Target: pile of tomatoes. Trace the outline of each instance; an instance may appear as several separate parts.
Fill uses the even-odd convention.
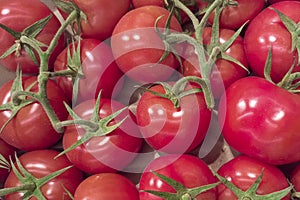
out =
[[[57,0],[53,1],[31,0],[1,0],[0,5],[0,64],[2,69],[14,75],[13,79],[4,82],[0,89],[0,199],[76,199],[134,200],[185,199],[271,199],[300,199],[300,120],[300,55],[300,1],[268,0],[124,0],[120,1],[88,0]],[[216,157],[223,157],[224,143],[234,155],[215,166]]]

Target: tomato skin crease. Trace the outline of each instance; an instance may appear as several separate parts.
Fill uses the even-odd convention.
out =
[[[219,106],[219,122],[222,133],[226,141],[235,149],[240,152],[268,163],[275,164],[288,164],[300,160],[300,134],[299,136],[300,127],[298,120],[300,116],[300,99],[299,95],[293,94],[273,84],[262,78],[250,76],[239,80],[229,87],[221,98]]]

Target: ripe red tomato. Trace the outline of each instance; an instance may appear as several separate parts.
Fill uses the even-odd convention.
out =
[[[251,22],[247,28],[244,38],[246,54],[251,68],[254,73],[259,76],[264,76],[264,67],[269,50],[272,44],[272,65],[271,76],[274,82],[279,82],[281,80],[291,67],[295,60],[298,56],[297,50],[292,51],[292,40],[290,32],[286,28],[280,19],[277,13],[270,8],[275,8],[283,13],[296,23],[300,22],[300,2],[294,1],[283,1],[272,5],[268,7],[258,14]],[[295,66],[294,71],[300,71],[299,64],[300,63],[296,63],[296,68]]]
[[[212,113],[207,107],[204,98],[203,93],[198,93],[194,95],[188,95],[180,99],[180,107],[176,108],[171,100],[157,96],[149,92],[144,92],[137,104],[136,115],[137,123],[143,136],[148,144],[154,149],[162,152],[173,153],[178,153],[178,154],[191,151],[202,142],[207,132],[210,122]],[[165,94],[164,88],[160,85],[156,85],[148,89],[161,94]]]
[[[0,139],[0,154],[8,161],[9,161],[9,157],[12,156],[12,158],[14,154],[17,149],[3,141],[4,140]],[[4,182],[9,173],[9,170],[11,169],[1,168],[0,166],[0,188],[1,186]]]
[[[143,6],[154,5],[162,7],[164,6],[164,0],[132,0],[132,4],[134,8],[142,7]]]
[[[272,165],[264,163],[252,158],[245,156],[241,155],[234,158],[221,166],[218,171],[218,174],[225,178],[239,188],[244,191],[250,188],[263,172],[262,180],[259,186],[256,194],[263,195],[275,192],[289,187],[289,184],[285,175],[276,167]],[[218,200],[233,200],[237,199],[236,195],[228,188],[223,184],[217,185],[218,196]],[[282,199],[289,200],[289,195]]]
[[[6,26],[13,30],[21,32],[27,27],[51,14],[51,10],[39,0],[29,0],[25,1],[12,0],[8,1],[0,1],[0,23]],[[22,48],[20,57],[13,53],[7,57],[0,60],[0,64],[5,67],[11,70],[16,70],[19,63],[24,73],[36,73],[39,71],[39,67],[34,63],[27,52]],[[49,45],[54,35],[57,31],[60,26],[59,21],[53,16],[44,28],[35,38],[44,44]],[[15,38],[8,33],[2,29],[0,29],[0,55],[7,51],[19,38]],[[63,41],[63,37],[61,37],[55,50],[51,56],[49,62],[49,68],[52,69],[54,61],[59,52],[63,49],[64,45]]]
[[[265,4],[265,0],[251,0],[253,1],[245,0],[237,0],[235,1],[239,4],[236,6],[228,6],[225,8],[223,10],[220,17],[220,27],[224,28],[233,29],[237,29],[241,27],[248,19],[250,21],[264,8]],[[214,16],[214,12],[210,17],[208,21],[212,24],[213,22]]]
[[[230,86],[220,100],[219,109],[219,122],[222,133],[228,144],[238,151],[247,155],[272,164],[286,164],[298,161],[300,160],[300,135],[298,134],[300,130],[298,119],[300,116],[300,99],[299,95],[293,94],[271,83],[263,78],[251,76],[237,81]]]
[[[3,130],[0,136],[4,141],[13,146],[24,151],[28,151],[47,148],[55,144],[62,136],[62,134],[56,132],[52,126],[47,115],[39,102],[34,102],[19,110],[19,111]],[[47,95],[51,105],[60,120],[63,120],[67,118],[68,114],[63,102],[68,102],[62,90],[53,80],[49,80],[47,86]],[[9,81],[0,88],[0,104],[2,105],[10,102],[11,94],[11,88],[14,81]],[[24,89],[28,88],[31,84],[35,83],[33,87],[29,90],[33,92],[38,92],[37,77],[34,76],[28,77],[23,76],[22,79],[23,87]],[[5,124],[12,114],[12,111],[8,110],[0,111],[0,128]]]
[[[174,55],[171,53],[160,63],[158,63],[165,50],[164,44],[156,32],[154,26],[158,17],[161,17],[157,26],[160,28],[165,28],[169,12],[165,9],[159,6],[142,6],[144,7],[137,8],[130,11],[123,16],[117,24],[114,29],[111,40],[112,52],[120,69],[128,76],[132,79],[138,82],[147,83],[157,81],[163,81],[168,79],[174,72],[178,66],[178,62]],[[182,30],[180,25],[176,18],[173,15],[170,25],[170,30],[181,32]]]
[[[77,167],[83,171],[92,174],[107,172],[116,172],[121,170],[129,164],[134,159],[142,144],[142,140],[140,134],[136,126],[128,117],[120,127],[107,135],[94,137],[89,140],[85,143],[70,151],[66,154],[70,161]],[[67,127],[63,137],[63,147],[66,149],[83,137],[86,132],[82,127],[73,125]],[[101,119],[110,115],[120,109],[125,108],[122,104],[114,100],[101,98],[99,114]],[[81,103],[74,108],[74,112],[80,117],[87,120],[91,117],[95,104],[95,100],[88,100]],[[112,125],[127,116],[124,110],[124,113],[119,116],[108,125]]]
[[[220,98],[223,93],[227,87],[237,80],[243,77],[247,76],[248,72],[240,66],[230,61],[220,58],[215,63],[215,67],[211,75],[211,88],[215,98]],[[183,63],[183,76],[196,76],[201,77],[201,73],[199,64],[198,57],[195,53],[194,48],[187,48],[185,55],[185,59]],[[241,63],[244,67],[248,68],[248,63],[244,49],[243,38],[239,36],[225,52],[229,56],[235,59]],[[220,29],[220,44],[223,44],[229,40],[233,36],[235,32],[229,29]],[[209,45],[211,41],[212,28],[208,27],[204,29],[203,36],[203,45]]]
[[[20,156],[19,159],[23,167],[33,176],[37,178],[41,178],[46,176],[54,172],[64,168],[72,165],[66,157],[67,156],[62,156],[58,158],[54,159],[54,157],[58,155],[59,152],[52,150],[37,150],[28,152]],[[67,194],[65,188],[72,194],[74,194],[75,190],[79,184],[83,181],[83,173],[79,170],[74,167],[72,167],[60,175],[55,178],[51,180],[41,187],[41,190],[46,199],[50,200],[67,199],[71,199]],[[11,171],[5,183],[5,188],[18,186],[21,184],[16,176],[13,171]],[[13,193],[6,196],[6,199],[9,200],[21,199],[24,194],[22,191],[17,193]],[[35,197],[30,199],[36,199]]]
[[[119,199],[126,200],[139,200],[139,193],[136,187],[130,180],[123,176],[119,174],[111,173],[101,173],[99,174],[95,174],[85,179],[78,187],[75,192],[74,200],[80,200],[84,199],[95,200],[101,199],[110,200],[115,200]]]
[[[101,89],[101,96],[108,98],[117,96],[122,87],[123,80],[122,78],[123,74],[118,67],[115,62],[109,46],[99,40],[95,39],[82,39],[80,42],[80,54],[82,65],[82,70],[84,77],[80,79],[79,84],[77,102],[72,102],[77,104],[85,100],[97,98],[99,92]],[[54,71],[59,71],[67,69],[67,55],[68,47],[72,53],[73,44],[71,44],[60,53],[56,60],[54,64]],[[72,97],[73,83],[71,78],[67,77],[57,77],[56,80],[59,85],[66,93],[67,96],[71,101]],[[77,48],[77,41],[75,45]]]
[[[108,39],[111,35],[115,26],[121,17],[126,13],[127,13],[130,7],[130,0],[115,1],[97,0],[88,1],[84,0],[71,0],[87,15],[87,23],[83,20],[81,24],[82,30],[82,38],[95,38],[103,41],[104,40]]]
[[[183,155],[170,155],[172,154],[159,157],[150,162],[142,174],[140,179],[139,186],[139,190],[151,190],[176,193],[174,189],[164,181],[154,174],[153,175],[153,171],[173,179],[174,180],[179,182],[188,188],[193,188],[214,183],[217,181],[205,162],[197,157],[190,155],[185,154]],[[197,199],[209,199],[211,200],[216,199],[216,189],[211,189],[197,196]],[[149,193],[141,191],[140,194],[140,200],[163,200],[161,198]]]

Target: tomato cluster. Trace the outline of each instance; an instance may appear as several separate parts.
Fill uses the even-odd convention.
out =
[[[300,0],[257,0],[253,1],[239,0],[134,0],[110,1],[58,0],[54,1],[32,0],[20,1],[0,1],[0,70],[15,76],[1,78],[0,97],[0,199],[72,199],[79,200],[88,199],[123,200],[198,199],[217,200],[230,199],[300,199],[300,127],[298,121],[300,117],[300,81]]]

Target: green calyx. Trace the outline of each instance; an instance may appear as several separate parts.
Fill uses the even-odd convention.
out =
[[[42,194],[41,187],[50,181],[63,173],[72,167],[73,166],[69,166],[62,169],[49,174],[41,178],[36,178],[25,169],[18,158],[16,154],[15,157],[15,165],[11,159],[10,160],[10,164],[12,168],[13,173],[15,174],[21,184],[19,186],[11,188],[6,188],[0,189],[0,197],[3,196],[13,193],[18,192],[22,192],[23,194],[22,199],[24,200],[28,200],[32,198],[33,197],[35,197],[40,200],[46,200],[45,196]]]
[[[174,189],[175,189],[176,193],[167,192],[151,190],[142,190],[142,192],[145,192],[150,193],[156,196],[169,200],[196,200],[198,195],[216,187],[220,182],[210,184],[197,187],[193,188],[186,188],[184,185],[177,181],[166,176],[153,171],[152,173],[168,184]]]

